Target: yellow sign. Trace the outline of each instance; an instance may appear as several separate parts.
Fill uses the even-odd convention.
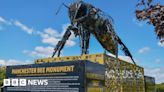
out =
[[[48,58],[39,59],[35,60],[35,63],[38,64],[42,63],[57,62],[61,62],[65,61],[63,62],[68,61],[83,60],[89,60],[89,61],[101,64],[104,64],[104,54],[87,54],[89,55],[75,56],[68,56],[62,57]]]
[[[18,75],[25,74],[35,74],[50,73],[54,73],[69,72],[73,72],[74,71],[74,67],[76,66],[72,65],[70,66],[65,66],[51,67],[46,67],[32,68],[28,68],[16,69],[12,69],[12,72],[11,73],[16,75],[20,74]]]
[[[92,73],[87,73],[86,76],[87,78],[92,79],[104,80],[105,76],[103,75]]]
[[[88,87],[87,90],[87,92],[104,92],[104,89],[100,87]]]

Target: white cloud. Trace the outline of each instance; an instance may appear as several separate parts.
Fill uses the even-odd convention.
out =
[[[128,56],[126,56],[118,55],[118,58],[127,62],[133,63],[132,59]],[[116,57],[114,54],[108,53],[106,54],[113,57]],[[134,60],[136,63],[140,61],[139,60],[135,59]]]
[[[29,34],[32,34],[34,30],[30,28],[29,28],[25,25],[20,22],[21,21],[15,20],[17,21],[14,21],[15,26],[22,28],[21,29]]]
[[[145,68],[145,75],[146,75],[150,76],[155,77],[156,81],[156,83],[163,83],[164,81],[164,68]]]
[[[28,33],[28,34],[32,34],[34,30],[31,28],[29,28],[25,25],[19,21],[17,20],[7,20],[0,16],[0,24],[9,25],[12,26],[16,26],[20,28],[24,31]],[[3,28],[2,25],[1,26],[1,30]]]
[[[29,60],[22,61],[20,60],[11,59],[7,60],[0,59],[0,66],[14,65],[19,65],[28,64],[32,64],[33,62]]]
[[[29,34],[32,34],[34,30],[33,29],[28,27],[19,21],[17,20],[7,20],[0,16],[0,24],[3,24],[1,25],[0,26],[1,31],[3,29],[3,25],[17,26],[18,27],[24,31]]]
[[[6,64],[5,60],[1,60],[0,58],[0,66],[2,66],[6,65]]]
[[[66,30],[66,26],[68,26],[68,23],[67,25],[63,25],[63,31],[60,33],[59,34],[56,30],[52,28],[48,28],[44,29],[44,31],[43,32],[39,32],[39,31],[36,33],[40,35],[42,39],[42,43],[45,43],[49,45],[55,46],[58,42],[59,41],[61,40]],[[71,36],[67,41],[65,45],[69,47],[74,46],[76,44],[74,40],[73,42],[73,37],[74,39],[73,35],[74,37],[73,33]]]
[[[0,17],[0,23],[8,24],[12,24],[20,28],[24,31],[29,34],[34,34],[32,33],[39,35],[42,39],[41,38],[42,43],[54,46],[58,43],[58,41],[62,39],[62,37],[64,34],[66,30],[66,28],[71,24],[66,23],[68,24],[63,24],[62,28],[62,32],[60,33],[56,30],[50,27],[48,28],[46,28],[42,31],[44,32],[38,31],[36,31],[31,28],[28,27],[22,23],[20,21],[16,20],[9,21],[4,19],[5,18]],[[72,40],[75,38],[73,33],[72,32],[71,36],[67,41],[65,45],[69,47],[74,46],[76,44],[75,41]],[[0,26],[0,30],[4,29],[3,28],[3,26]]]
[[[0,23],[4,23],[7,24],[8,23],[4,18],[0,16]]]
[[[65,27],[69,25],[67,24],[68,25],[63,25],[63,31],[60,33],[56,30],[52,28],[48,27],[50,28],[46,28],[42,31],[44,32],[38,31],[34,32],[35,34],[40,36],[41,37],[41,41],[43,44],[47,44],[49,46],[47,47],[39,46],[35,47],[35,49],[33,51],[25,50],[22,52],[24,53],[34,57],[50,57],[52,54],[54,50],[54,48],[58,42],[59,41],[61,40],[66,28],[68,27]],[[73,42],[73,37],[71,38],[70,36],[70,39],[68,39],[65,45],[65,46],[70,47],[75,45],[76,44],[74,40]]]
[[[118,57],[123,60],[128,62],[132,62],[131,58],[127,56],[123,56],[119,55]]]
[[[53,37],[46,37],[48,38],[43,38],[42,41],[43,43],[47,43],[47,44],[55,46],[58,42],[60,39]]]
[[[13,23],[11,21],[7,20],[4,18],[0,16],[0,24],[11,25]]]
[[[46,28],[44,31],[45,33],[51,36],[58,37],[60,37],[60,35],[57,31],[57,30],[54,29],[49,27],[50,28]]]
[[[46,47],[38,46],[36,47],[35,47],[34,51],[32,51],[24,50],[23,53],[27,54],[33,57],[50,57],[52,54],[54,50],[53,51],[54,48],[50,46]]]
[[[10,25],[11,24],[10,21],[8,21],[2,17],[0,15],[0,31],[3,31],[5,29],[4,26],[5,25]]]
[[[137,51],[141,54],[148,52],[151,50],[150,47],[144,47],[138,50],[140,51]]]
[[[55,46],[58,42],[60,39],[60,34],[55,30],[51,28],[46,28],[46,30],[45,28],[43,32],[39,32],[38,30],[37,34],[39,34],[42,39],[42,43],[44,43]]]
[[[76,44],[73,40],[75,37],[74,33],[71,31],[71,35],[69,39],[68,41],[67,39],[66,46],[67,46],[71,47],[75,45]],[[70,24],[68,23],[66,24],[65,24],[62,26],[63,30],[61,34],[61,37],[63,37],[64,33],[65,33],[67,28]]]
[[[3,19],[5,18],[0,17],[0,23],[8,24],[11,23],[13,27],[14,26],[19,27],[19,28],[27,33],[32,35],[35,36],[40,36],[41,38],[41,42],[44,44],[46,44],[50,47],[43,47],[42,46],[43,51],[39,51],[41,50],[37,48],[40,48],[38,47],[42,48],[40,46],[35,47],[34,51],[29,51],[25,50],[24,52],[27,54],[31,55],[32,56],[37,56],[41,57],[39,56],[43,57],[47,56],[52,55],[53,50],[54,52],[53,48],[57,45],[55,44],[59,43],[57,42],[61,40],[66,30],[66,29],[69,25],[68,23],[63,25],[62,28],[62,32],[60,33],[56,30],[50,27],[49,28],[45,28],[43,31],[39,31],[33,30],[34,29],[28,27],[19,21],[17,20],[10,20],[10,21]],[[71,36],[69,39],[68,39],[65,45],[65,46],[70,47],[74,46],[76,44],[74,40],[73,39],[75,38],[73,32]],[[3,26],[0,26],[0,30],[4,29],[3,28]],[[51,53],[50,51],[51,48]],[[47,52],[45,51],[48,50]],[[54,47],[51,47],[52,46]]]
[[[159,42],[158,41],[158,45],[161,47],[164,47],[164,41],[163,43]]]
[[[155,63],[159,64],[161,61],[161,60],[157,58],[156,60],[155,58]]]
[[[66,45],[66,46],[71,47],[75,45],[76,44],[75,41],[71,40],[67,40]]]
[[[70,24],[68,22],[67,24],[63,24],[62,28],[63,30],[61,34],[61,38],[63,36],[67,29]],[[74,33],[71,31],[71,34],[70,39],[74,39],[75,37]]]

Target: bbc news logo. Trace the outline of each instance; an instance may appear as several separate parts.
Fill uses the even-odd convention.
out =
[[[39,85],[43,86],[44,85],[48,85],[48,80],[44,79],[46,80],[35,80],[37,79],[33,80],[35,79],[30,80],[24,79],[4,79],[3,83],[5,87],[6,86],[21,86],[34,85]]]

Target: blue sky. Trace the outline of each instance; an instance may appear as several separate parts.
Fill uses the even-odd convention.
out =
[[[0,64],[3,65],[25,63],[30,63],[34,61],[34,59],[51,56],[53,48],[56,44],[58,40],[60,40],[66,27],[67,27],[70,22],[68,17],[66,8],[62,8],[58,15],[55,14],[58,8],[63,1],[68,4],[73,0],[13,0],[0,0]],[[125,1],[117,0],[83,0],[92,4],[97,7],[104,11],[111,16],[114,20],[114,26],[115,30],[119,36],[129,49],[131,52],[138,65],[145,67],[145,71],[147,75],[151,75],[157,77],[157,83],[164,82],[164,44],[159,44],[158,41],[159,41],[156,37],[153,30],[153,26],[147,24],[143,22],[139,22],[135,19],[135,15],[134,13],[136,8],[135,7],[137,0],[123,0]],[[72,36],[71,39],[67,42],[66,46],[62,52],[62,56],[75,55],[80,55],[79,39]],[[103,53],[104,50],[94,38],[93,36],[91,37],[90,50],[89,48],[90,53]],[[120,55],[124,60],[129,58],[123,56],[120,49]],[[156,0],[162,4],[164,4],[164,0]]]

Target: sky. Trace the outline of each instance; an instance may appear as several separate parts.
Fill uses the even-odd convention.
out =
[[[74,0],[0,0],[0,65],[7,65],[24,64],[33,63],[35,59],[49,57],[52,55],[53,49],[57,43],[61,38],[70,22],[67,9],[63,7],[57,15],[56,14],[57,9],[63,2],[68,5]],[[158,84],[164,82],[164,44],[160,44],[159,41],[154,33],[154,27],[145,23],[146,22],[140,22],[136,20],[135,15],[135,11],[136,7],[135,6],[138,0],[123,0],[125,1],[119,0],[83,0],[88,3],[89,3],[102,10],[111,16],[114,20],[114,29],[118,35],[130,50],[137,64],[145,68],[145,75],[147,75],[155,77]],[[70,38],[67,42],[66,45],[62,51],[62,56],[67,56],[80,55],[80,48],[79,39],[74,37],[73,33]],[[101,46],[93,36],[91,36],[89,51],[91,54],[96,53],[103,53],[104,49]],[[129,58],[124,56],[121,50],[119,50],[119,57],[125,60],[130,60]],[[155,0],[163,4],[164,4],[164,0]]]

